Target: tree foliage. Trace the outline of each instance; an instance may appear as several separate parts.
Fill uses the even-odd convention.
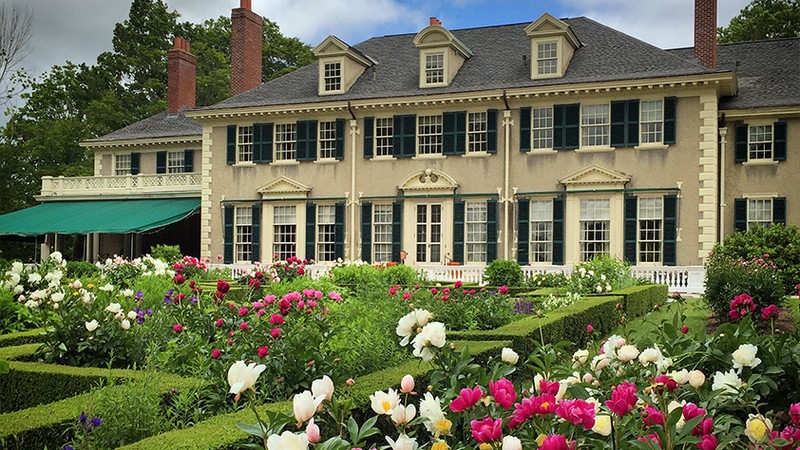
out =
[[[9,99],[17,95],[16,75],[23,69],[19,66],[28,52],[32,26],[32,13],[30,9],[19,3],[0,4],[0,106],[5,105]]]
[[[800,37],[800,0],[753,0],[748,6],[741,10],[739,15],[733,18],[728,27],[720,27],[717,32],[718,42],[723,43],[781,38]]]

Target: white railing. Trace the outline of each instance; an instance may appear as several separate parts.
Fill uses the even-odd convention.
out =
[[[631,266],[631,272],[634,276],[646,279],[657,284],[666,284],[670,293],[677,292],[684,294],[702,294],[704,290],[705,268],[701,266]],[[454,282],[459,280],[463,282],[484,285],[484,266],[470,266],[437,265],[416,267],[419,275],[431,281],[444,282]],[[559,273],[569,276],[573,270],[572,266],[550,265],[552,266],[522,266],[523,276],[528,279],[537,274],[548,273]],[[246,274],[248,270],[252,270],[253,266],[244,264],[211,264],[210,268],[230,270],[230,279],[236,279]],[[328,276],[331,266],[318,264],[305,266],[306,274],[312,278],[317,279]]]
[[[200,173],[177,173],[173,174],[148,174],[108,176],[60,177],[42,176],[42,184],[41,197],[98,195],[102,194],[113,195],[152,193],[166,194],[177,193],[200,193],[202,177]]]

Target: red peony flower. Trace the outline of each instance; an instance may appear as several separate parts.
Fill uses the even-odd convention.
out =
[[[183,325],[178,323],[179,324],[175,324],[173,327],[174,332],[179,333],[183,331],[184,327]]]
[[[267,346],[263,346],[259,348],[258,347],[257,353],[259,358],[263,358],[269,354],[269,347]]]
[[[213,349],[211,353],[211,357],[214,359],[218,359],[220,357],[221,353],[221,351],[220,350],[215,348],[216,349]]]
[[[450,407],[451,411],[456,412],[460,412],[473,406],[479,402],[483,395],[483,392],[480,386],[475,386],[473,389],[465,388],[461,390],[459,396],[451,402]]]

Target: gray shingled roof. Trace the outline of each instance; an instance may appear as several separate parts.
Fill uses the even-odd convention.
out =
[[[722,70],[738,70],[738,92],[736,96],[723,98],[720,102],[720,109],[744,109],[800,105],[800,38],[746,42],[718,45],[717,66]],[[682,48],[669,51],[678,56],[688,59],[692,58],[692,48]]]
[[[524,30],[528,23],[456,30],[450,32],[474,52],[474,56],[464,63],[449,87],[419,89],[418,60],[419,51],[412,42],[415,34],[396,35],[373,38],[353,47],[379,62],[364,73],[346,94],[331,96],[317,96],[317,74],[318,66],[316,62],[251,90],[225,100],[202,110],[335,101],[466,92],[481,90],[635,79],[704,73],[710,71],[695,61],[685,59],[586,18],[564,19],[583,44],[575,53],[563,78],[531,81],[530,76],[530,40]]]
[[[200,138],[202,133],[202,126],[195,120],[186,117],[184,111],[174,114],[169,114],[165,111],[163,112],[131,124],[123,128],[100,137],[84,141],[84,142],[93,143],[137,139],[145,139],[179,137],[195,137]]]

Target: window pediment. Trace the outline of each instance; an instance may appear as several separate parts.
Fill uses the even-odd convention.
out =
[[[262,199],[267,199],[290,198],[305,199],[312,188],[292,179],[282,176],[259,188],[257,192],[261,195]]]
[[[569,176],[560,179],[559,181],[566,186],[567,191],[577,190],[598,189],[620,189],[624,188],[626,183],[630,181],[631,177],[623,173],[594,164],[593,164]]]
[[[459,184],[449,175],[443,172],[429,168],[424,170],[415,172],[406,177],[398,188],[406,193],[415,194],[424,193],[428,192],[432,193],[436,192],[441,193],[446,192],[453,193]]]
[[[319,44],[312,52],[318,60],[318,95],[325,95],[342,94],[348,91],[365,70],[376,63],[372,58],[347,44],[336,36],[330,35]]]

